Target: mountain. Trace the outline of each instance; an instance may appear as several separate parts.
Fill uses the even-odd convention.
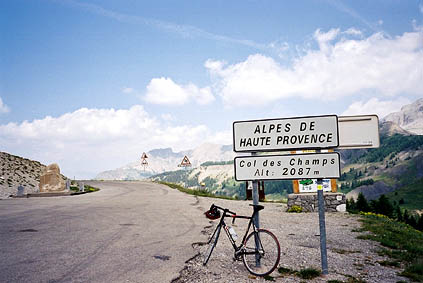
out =
[[[146,153],[148,165],[144,168],[140,161],[135,161],[117,169],[101,172],[94,179],[101,180],[131,180],[144,179],[157,174],[182,169],[178,166],[182,161],[185,155],[187,156],[193,168],[200,166],[203,163],[209,161],[225,161],[234,159],[235,154],[232,150],[232,146],[219,145],[210,143],[205,143],[192,150],[177,152],[173,152],[172,148],[155,149]]]
[[[399,112],[392,113],[386,116],[382,121],[389,121],[394,123],[399,126],[403,129],[409,132],[419,135],[423,135],[423,97],[413,103],[403,106]]]
[[[410,104],[403,106],[399,112],[391,113],[381,120],[380,127],[381,144],[380,148],[368,150],[344,151],[339,151],[344,162],[343,175],[338,181],[343,187],[343,191],[347,193],[347,198],[356,198],[361,191],[368,200],[376,199],[383,194],[396,195],[404,188],[408,187],[412,184],[422,185],[423,177],[423,98]],[[421,193],[423,196],[423,188],[421,188]]]
[[[408,135],[412,135],[415,133],[406,130],[402,128],[397,124],[395,122],[389,121],[381,121],[379,127],[379,131],[381,136],[391,136],[395,134]]]
[[[423,203],[411,203],[418,198],[407,195],[411,191],[416,192],[423,183],[423,136],[417,133],[423,133],[423,98],[413,103],[402,107],[401,111],[389,115],[380,121],[379,129],[381,140],[381,147],[373,149],[340,150],[342,175],[337,182],[340,191],[346,193],[348,198],[355,197],[361,192],[369,199],[377,199],[381,194],[404,195],[405,207],[423,207]],[[154,150],[147,153],[149,165],[144,173],[139,161],[115,170],[108,171],[105,179],[126,179],[145,178],[150,176],[150,180],[177,183],[190,188],[201,188],[202,182],[208,191],[213,193],[243,198],[245,193],[245,183],[234,181],[233,172],[233,159],[235,155],[230,145],[225,146],[209,144],[204,144],[192,150],[174,153],[170,148]],[[270,198],[274,195],[285,195],[292,191],[292,181],[272,181],[265,182],[266,198]],[[181,162],[184,155],[188,156],[193,166],[185,170],[180,170],[176,165]],[[97,179],[102,179],[100,173]],[[418,186],[409,187],[413,184]]]

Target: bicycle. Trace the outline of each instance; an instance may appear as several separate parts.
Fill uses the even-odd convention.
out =
[[[274,271],[278,264],[280,259],[280,245],[275,235],[271,232],[265,229],[257,228],[254,222],[254,218],[257,213],[265,207],[261,205],[249,205],[254,207],[252,216],[241,216],[227,209],[212,204],[209,211],[205,213],[208,218],[212,220],[220,219],[219,223],[207,243],[208,247],[206,254],[204,256],[203,265],[205,266],[209,260],[212,253],[218,241],[222,227],[223,227],[234,250],[234,260],[242,261],[247,270],[254,275],[259,276],[264,276],[268,275]],[[231,233],[232,228],[227,226],[224,219],[229,217],[233,217],[232,224],[234,224],[236,218],[249,219],[248,227],[239,246],[237,246],[234,238]],[[250,233],[249,233],[251,226],[254,230]],[[219,210],[223,211],[221,217]]]

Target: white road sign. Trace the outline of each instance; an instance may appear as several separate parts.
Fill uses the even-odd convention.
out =
[[[339,154],[335,152],[329,153],[298,154],[280,155],[269,155],[251,156],[237,157],[234,159],[235,175],[235,179],[238,181],[265,180],[299,179],[333,178],[340,178],[340,161]]]
[[[325,115],[327,116],[302,117],[279,119],[256,120],[248,121],[237,121],[233,123],[233,136],[234,152],[240,152],[277,151],[293,149],[313,149],[334,148],[338,146],[338,119],[336,115]]]
[[[371,148],[375,148],[379,147],[380,143],[379,138],[379,121],[377,115],[360,115],[358,116],[344,116],[338,117],[339,137],[339,149],[348,149]]]

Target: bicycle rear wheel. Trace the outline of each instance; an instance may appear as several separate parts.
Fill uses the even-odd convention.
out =
[[[247,238],[245,242],[245,251],[242,256],[243,262],[248,271],[253,274],[257,276],[264,276],[268,275],[274,271],[278,264],[280,259],[280,246],[278,241],[275,235],[269,231],[264,229],[258,229],[258,231],[250,233]],[[257,248],[256,245],[256,237],[257,239]],[[258,260],[259,264],[257,264],[256,259]]]
[[[204,255],[203,265],[206,265],[210,257],[212,252],[216,245],[220,234],[221,228],[223,226],[219,225],[218,225],[214,231],[208,242],[208,247],[206,252]]]

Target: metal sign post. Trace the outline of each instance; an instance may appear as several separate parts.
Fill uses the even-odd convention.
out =
[[[318,177],[317,182],[317,188],[319,211],[319,218],[320,240],[321,261],[322,269],[322,273],[325,275],[329,274],[328,273],[327,250],[326,244],[326,240],[325,215],[325,202],[323,192],[323,179]],[[320,150],[315,151],[320,153]]]
[[[321,258],[322,272],[324,275],[328,274],[327,250],[326,243],[326,239],[325,218],[325,203],[323,193],[322,179],[318,179],[318,193],[319,213],[319,217],[320,239],[320,244]]]
[[[255,181],[252,181],[253,188],[252,191],[253,205],[258,205],[259,203],[258,180],[253,180]],[[259,213],[257,210],[257,213],[256,213],[253,221],[257,228],[259,228]],[[256,267],[260,267],[261,263],[260,262],[260,255],[256,254],[255,261],[256,259]],[[255,241],[256,249],[259,249],[259,238],[258,240],[256,236]],[[256,152],[252,152],[251,155],[251,156],[255,156],[257,155]]]

